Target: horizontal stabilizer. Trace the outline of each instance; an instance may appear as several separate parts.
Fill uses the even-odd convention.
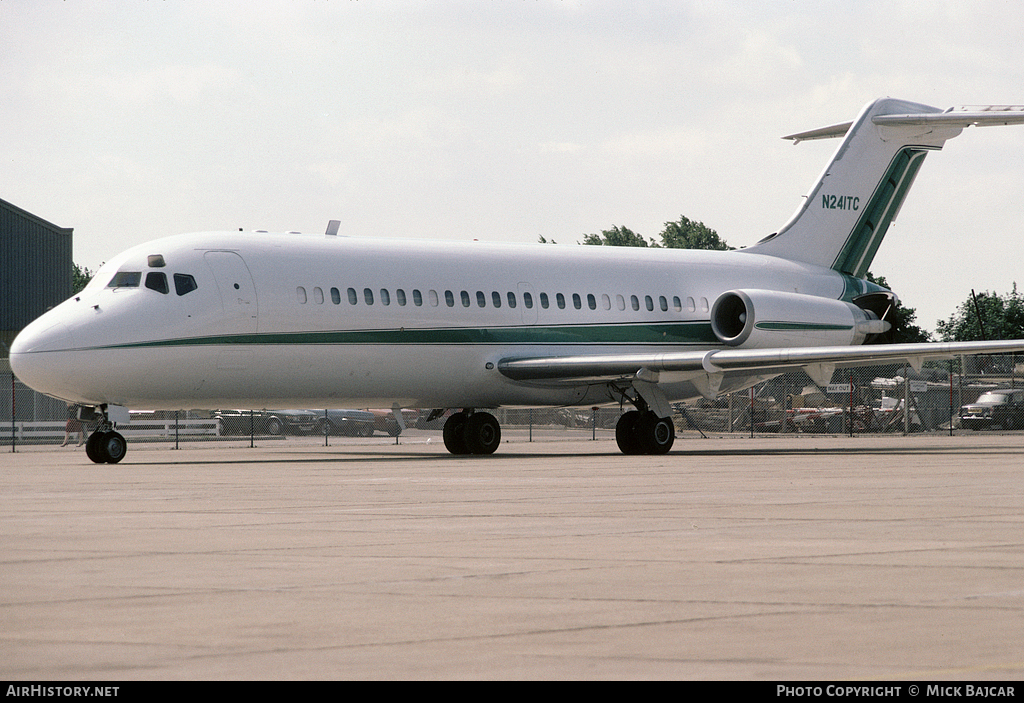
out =
[[[872,118],[872,123],[883,126],[936,126],[947,127],[994,126],[1024,124],[1024,106],[1014,105],[991,105],[983,106],[951,108],[941,113],[901,114],[877,115]]]
[[[959,135],[966,127],[1024,124],[1024,105],[994,105],[950,108],[946,110],[906,101],[886,98],[868,104],[855,120],[786,136],[794,142],[842,137],[841,144],[790,220],[777,232],[742,251],[772,256],[830,268],[857,278],[864,277],[891,223],[895,220],[927,153],[940,150],[946,141]]]
[[[802,141],[806,141],[844,137],[852,125],[852,121],[838,124],[796,134],[784,136],[783,139],[791,140],[796,144]]]
[[[967,106],[952,108],[940,113],[916,113],[881,115],[874,116],[871,121],[876,125],[889,126],[933,126],[954,127],[1011,125],[1024,123],[1024,106],[1016,105],[990,105],[986,106]],[[851,121],[785,136],[781,138],[797,142],[844,137],[854,122]]]

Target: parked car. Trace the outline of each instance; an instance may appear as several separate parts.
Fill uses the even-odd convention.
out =
[[[324,411],[311,411],[317,414],[317,420],[315,428],[316,433],[321,435],[325,434],[370,437],[373,433],[375,418],[371,412],[362,410],[342,409],[328,409]]]
[[[973,403],[962,406],[960,414],[960,421],[961,427],[976,430],[983,428],[1001,428],[1010,430],[1024,427],[1024,389],[994,389],[984,393]]]
[[[227,409],[213,411],[212,416],[218,419],[219,435],[247,435],[251,432],[258,434],[280,435],[285,434],[308,434],[314,430],[318,417],[313,411],[296,409],[274,410],[258,410]]]
[[[391,409],[369,409],[368,412],[372,413],[374,417],[374,429],[384,432],[391,436],[398,436],[402,431],[397,422],[393,414]],[[418,411],[411,409],[403,409],[401,410],[406,427],[416,427],[417,423]]]

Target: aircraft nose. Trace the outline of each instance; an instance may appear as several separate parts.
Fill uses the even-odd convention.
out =
[[[39,325],[32,323],[21,332],[12,343],[10,350],[12,356],[39,352],[68,350],[73,348],[73,336],[69,327],[63,322],[56,321],[49,324]],[[44,319],[36,322],[46,322]]]
[[[60,386],[68,375],[67,362],[58,352],[74,349],[73,333],[65,323],[40,319],[26,327],[15,339],[10,348],[10,363],[15,376],[24,383],[35,390],[51,394]]]

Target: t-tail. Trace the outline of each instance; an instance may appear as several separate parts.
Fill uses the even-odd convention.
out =
[[[793,217],[776,233],[744,250],[827,267],[860,278],[864,277],[890,225],[897,215],[923,161],[928,152],[941,149],[946,140],[958,136],[966,126],[1024,124],[1024,106],[990,106],[950,108],[946,110],[906,101],[885,98],[869,103],[854,121],[783,137],[795,141],[841,137],[843,141]]]

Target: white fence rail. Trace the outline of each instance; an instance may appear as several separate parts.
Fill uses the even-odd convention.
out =
[[[176,437],[202,437],[219,436],[218,421],[214,419],[196,419],[178,420],[168,419],[166,420],[147,420],[118,426],[116,430],[128,439],[156,438],[161,439],[172,439]],[[30,442],[36,440],[50,442],[62,440],[65,433],[65,421],[18,421],[13,426],[15,439],[19,442]],[[10,443],[12,435],[12,426],[8,420],[5,424],[0,424],[0,443]]]

